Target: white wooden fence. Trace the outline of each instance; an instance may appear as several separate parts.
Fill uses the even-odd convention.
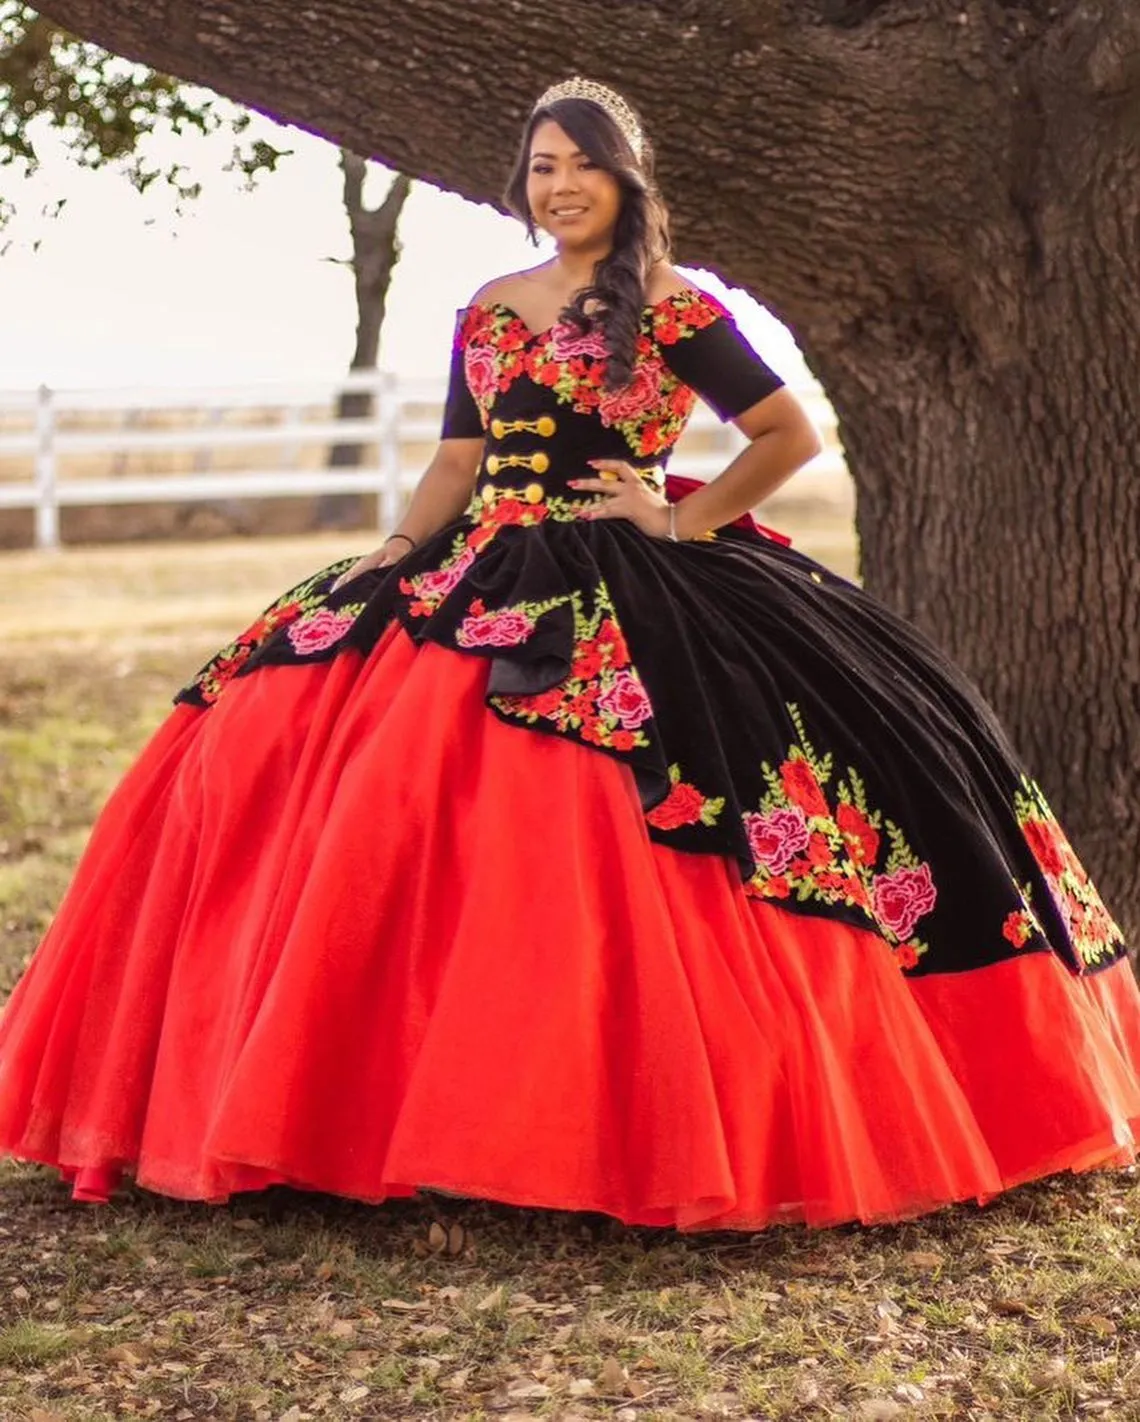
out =
[[[424,452],[438,437],[444,389],[440,381],[400,378],[382,370],[350,374],[336,383],[296,382],[224,387],[0,391],[0,509],[34,509],[36,546],[59,547],[61,507],[172,501],[185,502],[362,493],[378,495],[379,527],[393,526],[426,461]],[[700,405],[669,466],[678,474],[713,477],[743,444],[743,437]],[[798,389],[829,445],[794,481],[799,496],[843,497],[845,466],[834,440],[834,417],[817,385]],[[188,457],[189,472],[114,471],[141,454]],[[374,414],[366,418],[335,418],[341,391],[370,391]],[[328,449],[343,444],[363,445],[361,464],[350,468],[327,466]],[[238,468],[212,468],[221,450],[237,451]],[[98,466],[96,474],[69,471],[81,458]],[[240,468],[244,451],[259,451],[260,457]],[[266,468],[265,452],[275,452]]]

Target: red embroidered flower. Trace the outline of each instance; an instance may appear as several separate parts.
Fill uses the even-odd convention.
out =
[[[606,741],[605,727],[595,716],[584,720],[580,730],[581,737],[588,743],[598,745],[604,745]]]
[[[671,830],[687,825],[699,822],[705,799],[694,786],[685,782],[675,782],[665,800],[646,814],[647,821],[658,829]]]
[[[1056,877],[1064,872],[1065,862],[1055,837],[1052,826],[1047,822],[1040,820],[1027,820],[1021,828],[1032,853],[1045,873]]]
[[[811,835],[808,847],[808,857],[812,865],[817,868],[822,868],[832,863],[833,859],[833,851],[826,837],[818,832]]]
[[[605,663],[604,655],[600,647],[595,644],[585,643],[575,649],[570,675],[575,678],[589,681],[594,679],[601,670]]]
[[[600,646],[609,646],[611,650],[609,660],[612,667],[619,668],[628,665],[630,658],[627,644],[621,630],[611,618],[605,618],[602,623],[597,634],[596,643]]]
[[[633,749],[636,743],[635,733],[627,730],[619,729],[612,732],[610,739],[610,744],[615,750],[626,751]]]
[[[766,896],[783,899],[790,895],[791,887],[787,879],[782,876],[777,876],[768,880],[764,886],[764,892]]]
[[[492,539],[497,531],[495,525],[483,524],[472,531],[467,537],[466,541],[468,546],[476,552]],[[400,586],[403,590],[403,582]]]
[[[895,957],[901,968],[907,969],[912,968],[919,962],[919,956],[917,950],[909,944],[903,942],[895,950]]]
[[[522,707],[544,717],[552,715],[562,704],[565,695],[560,688],[556,687],[546,691],[528,696],[517,698]]]
[[[916,868],[901,868],[888,875],[875,876],[872,885],[872,901],[874,912],[880,923],[899,939],[904,940],[912,937],[917,921],[932,910],[938,897],[928,864],[923,864]]]
[[[873,864],[878,857],[880,841],[879,833],[856,807],[842,802],[838,807],[836,817],[837,823],[844,836],[852,860],[857,864]]]
[[[828,806],[811,765],[805,759],[795,758],[784,762],[780,767],[780,774],[785,794],[809,816],[827,816]]]
[[[810,837],[803,811],[797,807],[787,809],[774,809],[764,814],[750,813],[743,817],[751,851],[756,861],[766,866],[775,874],[782,874],[788,867],[795,855],[807,847]]]
[[[584,722],[596,715],[593,697],[588,693],[582,693],[571,698],[566,702],[565,709],[566,715],[571,718],[575,717]]]
[[[644,687],[638,678],[628,671],[620,670],[616,674],[613,684],[598,697],[598,707],[606,714],[616,719],[627,729],[635,729],[653,716],[653,708]]]
[[[1010,912],[1003,923],[1002,932],[1004,938],[1015,948],[1020,948],[1024,946],[1031,936],[1032,930],[1029,918],[1025,910]]]
[[[527,520],[528,516],[535,513],[537,506],[515,499],[501,499],[493,505],[491,516],[494,522],[503,525],[518,525]]]

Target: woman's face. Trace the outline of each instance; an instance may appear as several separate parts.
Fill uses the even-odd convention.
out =
[[[621,189],[613,175],[594,164],[555,121],[548,119],[539,123],[532,135],[527,180],[527,198],[537,225],[554,237],[560,247],[577,248],[605,247],[611,245],[621,206]]]

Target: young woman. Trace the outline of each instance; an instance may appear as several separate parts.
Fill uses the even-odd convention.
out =
[[[213,1200],[280,1182],[376,1201],[429,1189],[691,1229],[897,1218],[1053,1172],[1131,1161],[1140,1106],[1140,1012],[1121,936],[1047,805],[976,690],[914,630],[861,591],[754,525],[747,512],[818,449],[800,406],[743,340],[724,306],[674,272],[648,142],[634,111],[613,91],[577,78],[544,93],[529,119],[507,197],[522,220],[556,239],[549,263],[490,282],[458,315],[442,438],[401,523],[375,553],[322,570],[284,595],[194,678],[103,811],[66,899],[0,1025],[0,1148],[62,1169],[80,1198],[104,1199],[124,1171],[153,1191]],[[743,452],[705,488],[665,476],[662,468],[699,395],[750,438]]]

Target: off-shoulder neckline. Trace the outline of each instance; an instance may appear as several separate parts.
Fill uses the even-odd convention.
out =
[[[497,308],[506,311],[516,319],[526,330],[528,340],[536,340],[548,334],[559,323],[557,318],[542,330],[534,331],[518,312],[510,304],[498,299],[476,299],[460,310],[463,312],[480,307],[487,310]],[[709,295],[697,287],[688,287],[678,291],[668,293],[656,302],[643,305],[642,316],[653,313],[667,304],[684,297],[707,300]]]

